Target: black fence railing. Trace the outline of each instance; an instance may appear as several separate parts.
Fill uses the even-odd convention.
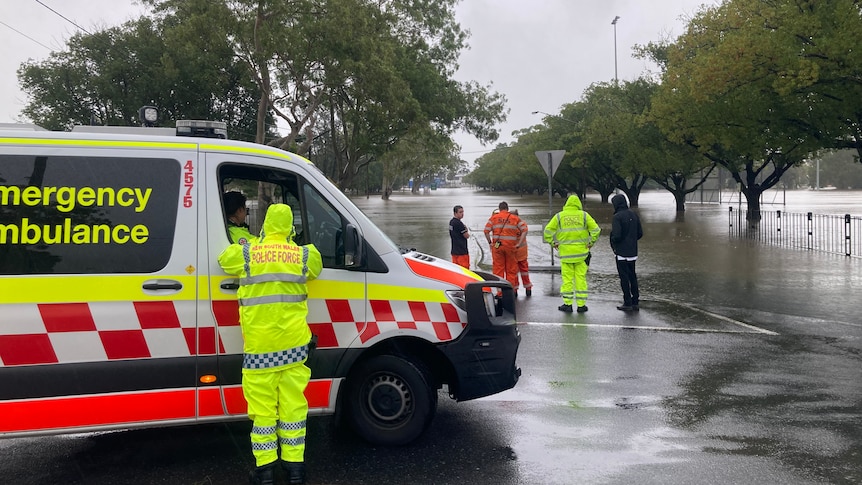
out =
[[[862,257],[862,216],[815,214],[811,212],[805,213],[791,213],[780,211],[761,211],[761,219],[755,222],[746,220],[745,210],[734,211],[730,206],[729,217],[729,231],[731,236],[745,238],[776,246],[817,251],[854,257]]]

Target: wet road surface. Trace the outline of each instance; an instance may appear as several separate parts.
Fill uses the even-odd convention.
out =
[[[603,228],[590,271],[590,310],[584,314],[559,313],[559,280],[541,243],[540,228],[548,218],[547,199],[506,197],[529,223],[534,296],[517,298],[522,342],[518,362],[524,373],[515,389],[476,401],[454,404],[441,392],[438,413],[429,431],[412,445],[399,448],[372,447],[336,427],[333,417],[312,417],[309,421],[307,458],[310,484],[529,484],[862,483],[862,326],[859,319],[862,260],[756,245],[726,238],[725,208],[692,206],[682,219],[674,213],[672,203],[643,201],[639,210],[646,229],[637,266],[643,294],[640,313],[617,312],[619,288],[608,243],[610,208],[589,200],[586,206]],[[248,443],[249,422],[52,437],[0,440],[0,481],[12,484],[74,483],[87,484],[245,484],[252,461]],[[467,226],[478,230],[501,198],[462,191],[441,191],[431,196],[396,195],[396,200],[360,199],[356,201],[397,243],[445,258],[449,248],[445,229],[453,204],[465,205]],[[474,264],[486,267],[481,244],[469,243]]]

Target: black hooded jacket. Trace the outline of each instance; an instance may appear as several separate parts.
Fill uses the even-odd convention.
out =
[[[615,255],[629,258],[638,256],[638,241],[643,235],[642,227],[639,218],[636,213],[628,208],[627,202],[625,196],[621,194],[616,194],[611,200],[614,210],[611,233],[609,238],[611,247]]]

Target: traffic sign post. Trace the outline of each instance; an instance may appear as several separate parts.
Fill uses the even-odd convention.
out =
[[[536,151],[535,154],[541,166],[548,176],[549,217],[553,215],[552,204],[552,181],[554,173],[560,165],[562,159],[565,153],[565,150],[552,150],[548,151]],[[551,247],[551,265],[553,265],[554,258],[553,249]]]
[[[549,216],[553,214],[552,209],[552,181],[554,173],[560,165],[562,159],[565,153],[565,150],[551,150],[549,151],[536,151],[535,154],[541,166],[548,176],[549,211]]]

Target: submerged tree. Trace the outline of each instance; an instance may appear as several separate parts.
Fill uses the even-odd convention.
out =
[[[746,199],[749,219],[760,220],[760,194],[776,184],[787,170],[801,163],[820,148],[858,142],[859,118],[859,80],[851,79],[850,71],[858,73],[862,67],[857,48],[862,40],[862,30],[859,26],[860,4],[852,0],[821,2],[730,0],[716,7],[704,8],[690,23],[687,31],[668,51],[668,63],[661,88],[653,104],[652,115],[661,128],[674,140],[694,147],[710,160],[726,168],[737,183]],[[838,110],[839,99],[851,105]]]

